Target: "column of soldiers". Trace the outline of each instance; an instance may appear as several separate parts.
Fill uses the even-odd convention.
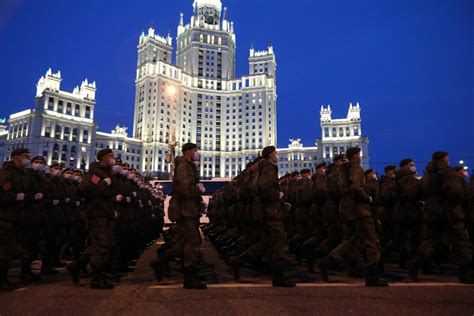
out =
[[[448,152],[435,152],[423,175],[419,176],[413,159],[403,159],[398,166],[391,165],[384,168],[384,174],[379,178],[373,169],[363,170],[360,164],[360,148],[349,148],[345,155],[336,155],[330,165],[323,163],[317,165],[314,174],[308,169],[288,174],[277,180],[276,154],[267,154],[274,151],[274,147],[264,148],[262,156],[251,162],[229,186],[215,193],[209,203],[207,212],[210,222],[203,230],[207,238],[212,241],[238,279],[241,265],[248,265],[258,270],[270,269],[274,276],[273,286],[291,286],[292,282],[283,278],[282,270],[288,253],[293,254],[300,264],[305,260],[311,270],[316,262],[323,280],[328,282],[330,269],[345,267],[351,277],[365,277],[366,287],[387,287],[389,282],[379,277],[386,262],[398,263],[401,268],[407,269],[411,280],[417,281],[419,270],[427,274],[436,272],[435,267],[449,259],[458,265],[460,283],[474,283],[472,244],[474,237],[474,176],[468,179],[467,171],[461,166],[453,168],[449,166]]]
[[[41,276],[58,274],[57,268],[66,266],[74,283],[79,283],[81,274],[85,277],[91,276],[91,288],[102,289],[111,289],[123,273],[134,271],[131,267],[148,244],[159,237],[163,226],[163,194],[144,180],[137,171],[114,157],[112,150],[106,149],[98,152],[97,162],[91,164],[89,172],[83,176],[81,171],[63,167],[59,164],[52,164],[46,174],[46,160],[40,156],[32,158],[29,149],[15,149],[11,154],[11,160],[4,163],[0,171],[0,290],[12,290],[15,286],[8,280],[11,259],[21,258],[21,269],[20,280],[23,284],[41,281]],[[41,269],[39,274],[32,272],[32,262],[41,258]]]

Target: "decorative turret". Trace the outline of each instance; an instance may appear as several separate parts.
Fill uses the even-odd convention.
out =
[[[46,73],[44,77],[43,75],[39,80],[37,84],[37,92],[35,96],[40,97],[45,89],[50,89],[55,91],[59,91],[60,89],[60,84],[62,80],[61,76],[61,72],[59,71],[55,74],[53,74],[51,68],[49,68]]]
[[[347,117],[349,120],[354,121],[360,121],[360,111],[361,111],[359,103],[357,102],[355,106],[353,106],[352,101],[349,106]]]
[[[87,98],[91,100],[95,100],[96,87],[96,83],[95,81],[91,83],[88,82],[88,79],[85,79],[81,84],[79,91],[79,93],[82,97]]]
[[[326,109],[322,104],[320,112],[320,116],[321,122],[330,122],[332,119],[332,113],[330,105],[326,106],[328,107]]]

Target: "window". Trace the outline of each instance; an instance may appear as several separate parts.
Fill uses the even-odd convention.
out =
[[[91,116],[91,111],[90,106],[86,106],[85,111],[85,118],[90,118]]]
[[[359,129],[356,125],[354,128],[354,136],[359,136]]]
[[[64,112],[63,101],[61,100],[59,101],[58,102],[58,111],[59,113],[63,113]]]
[[[327,126],[324,130],[324,135],[325,137],[329,137],[329,129]]]

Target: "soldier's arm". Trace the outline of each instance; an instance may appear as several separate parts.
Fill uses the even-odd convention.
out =
[[[179,163],[176,169],[176,174],[175,176],[177,180],[173,188],[174,193],[178,195],[181,198],[188,200],[193,200],[197,198],[200,194],[199,189],[195,180],[193,172],[190,165],[186,163]]]
[[[278,178],[274,167],[268,164],[263,167],[259,172],[258,181],[258,186],[261,197],[266,201],[270,201],[279,200],[280,190],[278,182]]]
[[[364,178],[365,176],[361,168],[352,168],[349,173],[350,185],[350,190],[353,196],[358,202],[363,203],[370,203],[371,199],[369,195],[365,192],[364,187]]]

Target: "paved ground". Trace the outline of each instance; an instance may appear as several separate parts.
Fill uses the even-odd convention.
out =
[[[173,272],[162,284],[156,284],[147,263],[155,256],[156,245],[149,248],[138,263],[136,272],[127,276],[112,291],[91,290],[88,286],[88,280],[82,280],[80,286],[74,286],[68,278],[66,271],[62,271],[59,276],[44,278],[42,284],[19,288],[14,292],[0,293],[0,315],[131,315],[166,315],[181,314],[234,315],[303,314],[326,315],[450,315],[474,315],[474,286],[460,285],[454,276],[430,276],[422,275],[419,283],[404,282],[405,273],[392,267],[388,268],[388,276],[399,281],[391,283],[391,288],[377,289],[363,287],[363,279],[350,279],[341,272],[332,276],[334,282],[327,284],[320,281],[317,274],[308,274],[304,268],[294,268],[290,275],[299,283],[295,289],[279,289],[271,287],[271,278],[244,269],[241,283],[234,282],[226,266],[209,243],[205,242],[203,246],[203,252],[207,261],[216,265],[216,274],[208,277],[209,289],[202,291],[181,289],[181,278],[177,265],[172,266]],[[16,268],[12,274],[12,280],[16,279],[19,272]]]

